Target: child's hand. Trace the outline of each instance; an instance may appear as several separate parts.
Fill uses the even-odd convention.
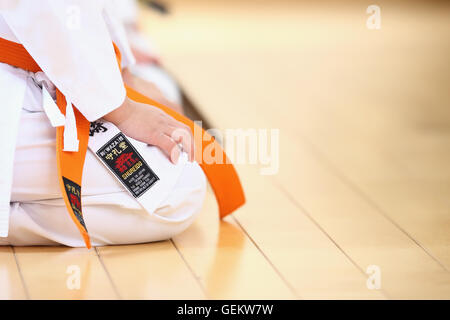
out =
[[[126,98],[123,105],[103,117],[106,120],[116,125],[125,135],[148,144],[157,146],[167,155],[172,162],[176,164],[180,155],[181,151],[178,145],[180,142],[184,150],[188,155],[190,162],[194,157],[194,147],[192,134],[188,126],[176,120],[156,107],[136,102],[130,99]]]

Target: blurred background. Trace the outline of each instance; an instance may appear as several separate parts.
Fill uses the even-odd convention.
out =
[[[307,140],[344,171],[350,171],[359,177],[373,181],[387,179],[410,179],[427,183],[441,183],[450,177],[449,123],[450,119],[450,9],[447,1],[288,1],[216,1],[185,0],[162,2],[169,12],[162,14],[157,10],[140,10],[140,26],[159,49],[163,65],[169,70],[204,117],[220,127],[267,128],[282,128],[282,134],[297,140]],[[367,25],[371,15],[365,11],[371,4],[380,7],[380,29],[369,29]]]
[[[250,202],[234,216],[275,265],[285,263],[282,256],[271,256],[274,249],[282,247],[282,241],[291,242],[291,258],[304,266],[306,256],[296,255],[308,241],[293,235],[309,229],[290,214],[292,205],[303,214],[361,270],[372,264],[380,265],[387,276],[398,282],[385,293],[396,297],[450,297],[448,272],[450,265],[450,4],[446,1],[239,1],[163,0],[165,13],[142,4],[139,17],[140,28],[159,49],[162,63],[178,82],[187,98],[199,113],[199,117],[215,128],[280,128],[280,171],[272,176],[260,177],[251,166],[238,166]],[[293,287],[299,286],[290,271],[281,271]],[[278,234],[289,233],[280,237],[280,242],[266,239],[268,233]],[[430,279],[441,284],[440,289],[424,283]],[[446,276],[438,281],[434,272],[438,270]],[[269,184],[282,195],[275,197]],[[401,290],[401,279],[410,283]],[[291,266],[294,272],[303,268]]]

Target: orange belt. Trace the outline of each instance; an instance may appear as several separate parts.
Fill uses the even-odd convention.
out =
[[[218,204],[220,217],[222,218],[231,213],[245,203],[245,196],[237,173],[220,145],[208,134],[202,129],[194,124],[194,122],[173,110],[149,98],[130,88],[125,86],[129,98],[135,101],[156,106],[177,120],[189,126],[193,132],[195,127],[202,132],[204,138],[194,142],[196,150],[202,150],[202,153],[196,152],[196,158],[208,179],[215,194]],[[79,145],[79,152],[63,152],[63,140],[64,126],[57,127],[56,136],[56,150],[58,173],[60,186],[67,209],[72,219],[78,228],[88,248],[91,248],[90,238],[82,215],[81,196],[81,185],[84,162],[88,145],[90,122],[73,106],[76,120]],[[0,38],[0,62],[8,64],[35,73],[42,70],[24,47],[20,44]],[[214,159],[218,158],[217,153],[220,153],[221,161],[210,164],[203,161],[201,157],[206,149],[215,151]],[[56,88],[56,102],[62,114],[66,115],[66,101],[64,95]],[[114,46],[118,61],[120,66],[120,51]]]

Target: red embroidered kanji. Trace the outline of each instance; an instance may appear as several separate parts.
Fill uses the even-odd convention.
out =
[[[80,201],[79,201],[78,197],[73,194],[69,194],[71,195],[69,196],[71,204],[73,205],[78,209],[82,208],[81,207]]]
[[[122,173],[135,163],[136,163],[136,159],[133,158],[134,153],[132,152],[128,153],[125,153],[121,155],[116,159],[115,164],[115,168],[119,170]]]

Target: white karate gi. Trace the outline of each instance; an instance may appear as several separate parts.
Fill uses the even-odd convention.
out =
[[[49,80],[91,121],[98,119],[121,105],[126,95],[111,42],[115,41],[123,55],[125,65],[133,63],[133,58],[118,24],[107,14],[103,1],[77,1],[53,0],[25,1],[8,1],[0,3],[0,37],[20,43],[27,49],[40,66]],[[0,106],[2,113],[0,120],[0,137],[2,141],[2,155],[0,159],[0,231],[6,232],[9,219],[9,233],[7,237],[0,237],[0,245],[51,245],[84,246],[84,242],[68,213],[61,195],[56,169],[55,142],[55,131],[42,107],[42,93],[35,74],[0,63]],[[84,167],[82,196],[83,214],[93,245],[140,243],[167,239],[184,230],[192,223],[203,202],[206,186],[204,174],[197,163],[180,163],[181,169],[167,181],[157,181],[174,185],[168,196],[153,200],[158,204],[156,211],[148,212],[133,198],[92,152],[88,150]],[[143,158],[161,155],[161,150],[148,145]],[[79,25],[76,20],[67,26],[67,14],[79,14]],[[157,174],[161,166],[156,163],[148,163]]]

